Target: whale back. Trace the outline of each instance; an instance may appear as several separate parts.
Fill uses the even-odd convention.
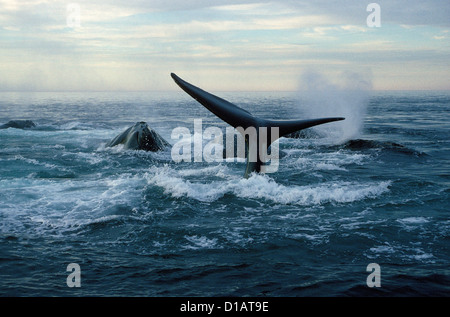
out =
[[[139,150],[150,151],[154,152],[163,150],[169,146],[170,144],[155,131],[148,126],[146,122],[137,122],[136,124],[130,127],[107,143],[105,147],[113,147],[122,144],[124,149],[131,150]]]
[[[29,120],[12,120],[8,122],[7,123],[0,126],[0,129],[14,128],[21,129],[26,129],[36,127],[36,125],[33,121]]]

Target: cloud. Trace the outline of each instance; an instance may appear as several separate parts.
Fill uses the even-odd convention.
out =
[[[450,26],[450,3],[437,0],[424,1],[414,0],[399,0],[395,1],[387,0],[376,0],[375,2],[379,4],[381,9],[381,18],[384,23],[392,24],[415,25]],[[283,1],[286,5],[300,9],[306,14],[324,14],[338,20],[340,24],[345,24],[364,25],[368,14],[366,11],[367,5],[372,1],[346,0],[342,1],[338,0],[317,0],[315,1]]]
[[[374,88],[385,88],[391,86],[388,78],[401,78],[403,87],[419,87],[423,77],[433,78],[434,84],[449,82],[443,70],[449,63],[448,29],[450,4],[433,0],[426,3],[416,1],[377,1],[381,7],[382,28],[370,28],[366,26],[367,3],[355,0],[339,1],[299,1],[283,0],[277,1],[237,0],[224,2],[219,0],[169,1],[158,0],[76,1],[80,8],[80,28],[67,25],[67,2],[48,0],[0,1],[0,35],[2,39],[0,50],[0,72],[5,75],[0,89],[67,89],[112,89],[174,89],[168,75],[172,70],[190,74],[218,89],[295,89],[295,78],[309,65],[317,65],[325,72],[334,73],[372,68]]]

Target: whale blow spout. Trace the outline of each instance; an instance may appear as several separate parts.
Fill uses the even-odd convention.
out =
[[[342,117],[335,117],[301,120],[271,120],[255,117],[249,112],[223,99],[205,91],[185,81],[172,72],[171,76],[178,86],[198,102],[218,117],[238,130],[243,136],[245,140],[246,154],[247,165],[244,176],[247,177],[253,172],[263,172],[267,157],[267,151],[271,144],[279,138],[300,130],[326,123],[346,119]],[[255,131],[255,135],[249,135],[248,131]],[[262,137],[260,130],[264,132],[266,138]]]

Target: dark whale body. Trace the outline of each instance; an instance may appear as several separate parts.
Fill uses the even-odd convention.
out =
[[[7,123],[0,126],[0,129],[14,128],[21,129],[26,129],[36,127],[36,125],[33,121],[29,120],[12,120]]]
[[[168,142],[152,129],[148,126],[146,122],[137,122],[136,124],[127,129],[116,137],[106,144],[106,147],[112,147],[123,143],[124,149],[135,150],[139,150],[150,151],[154,152],[163,150],[170,146]]]

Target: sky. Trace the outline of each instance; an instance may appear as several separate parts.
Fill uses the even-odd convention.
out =
[[[208,90],[221,91],[289,91],[302,89],[305,74],[317,73],[338,85],[342,77],[353,76],[374,90],[450,90],[450,1],[389,0],[377,0],[379,17],[380,26],[370,26],[366,20],[376,11],[367,11],[367,6],[373,1],[351,0],[308,1],[298,0],[261,1],[245,0],[220,1],[216,0],[153,0],[80,1],[0,0],[0,91],[151,91],[179,89],[170,78],[171,72],[192,83]]]

